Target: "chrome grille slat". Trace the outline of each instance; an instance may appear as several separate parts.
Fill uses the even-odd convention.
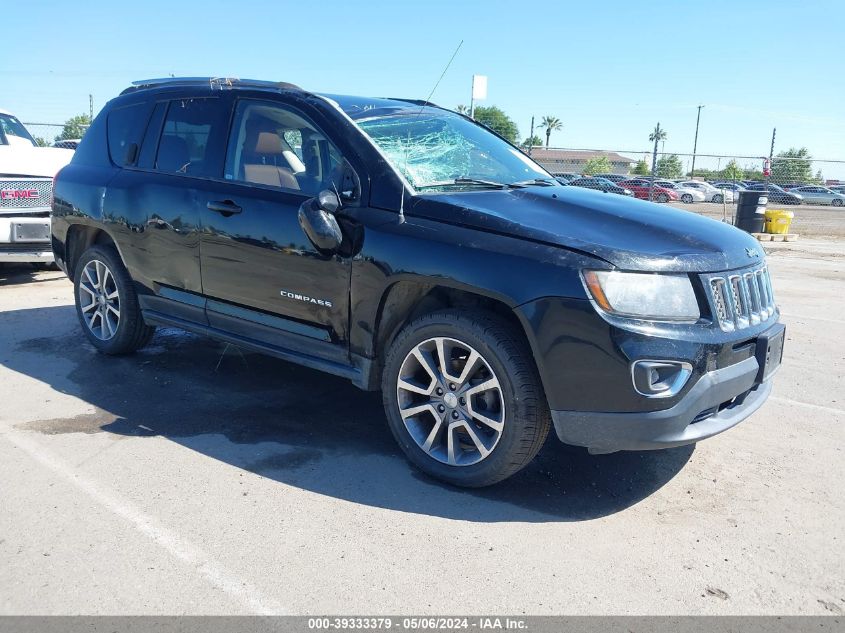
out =
[[[714,317],[722,330],[727,331],[742,329],[765,322],[774,315],[776,307],[768,268],[764,265],[733,273],[705,275],[705,283]]]
[[[26,209],[47,207],[51,206],[52,186],[52,180],[41,178],[2,178],[0,182],[0,210]],[[33,190],[38,192],[38,197],[13,197],[12,192],[28,191]]]

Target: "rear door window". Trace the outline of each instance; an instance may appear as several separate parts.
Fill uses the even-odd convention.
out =
[[[220,99],[214,98],[177,99],[170,102],[164,122],[155,161],[155,169],[162,172],[202,177],[219,177],[222,170],[220,158],[220,149],[221,141],[224,137],[223,129],[225,125],[224,108]]]
[[[153,105],[149,103],[138,103],[112,110],[108,113],[107,124],[107,132],[109,152],[111,160],[117,166],[122,166],[134,164],[137,158],[139,149]]]

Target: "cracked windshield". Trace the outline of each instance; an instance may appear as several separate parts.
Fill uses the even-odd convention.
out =
[[[376,117],[357,121],[358,125],[372,138],[395,168],[400,171],[415,189],[428,192],[480,188],[499,188],[529,184],[554,184],[553,177],[521,152],[490,132],[459,115],[441,111],[432,111],[426,108],[422,112]]]

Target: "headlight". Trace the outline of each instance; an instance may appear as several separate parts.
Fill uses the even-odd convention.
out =
[[[634,273],[611,271],[587,270],[582,272],[585,286],[595,302],[602,310],[615,315],[657,320],[697,320],[700,316],[698,304],[690,279],[685,275]]]

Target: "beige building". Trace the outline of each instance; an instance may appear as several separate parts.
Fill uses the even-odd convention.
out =
[[[589,159],[605,156],[611,165],[611,172],[616,174],[625,175],[629,174],[636,164],[636,160],[619,154],[615,152],[602,151],[548,149],[535,147],[530,152],[532,158],[552,174],[569,173],[581,173]]]

